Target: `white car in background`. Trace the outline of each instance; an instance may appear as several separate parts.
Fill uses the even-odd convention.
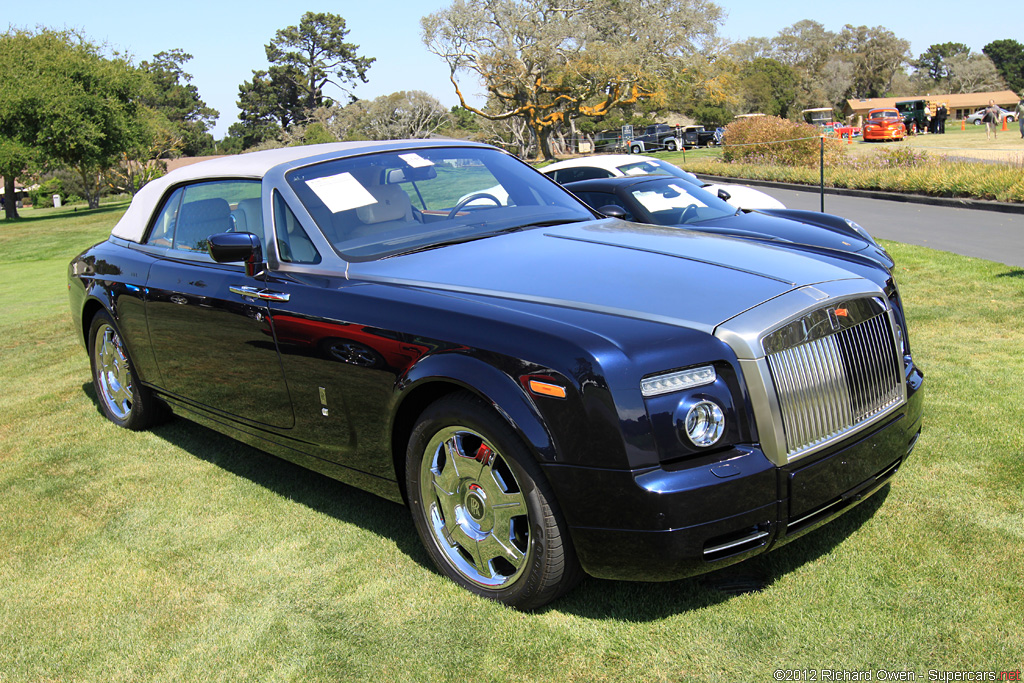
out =
[[[786,205],[769,195],[748,186],[732,184],[710,184],[668,162],[652,157],[639,155],[609,154],[582,157],[560,161],[539,169],[543,173],[560,184],[577,181],[603,178],[645,175],[671,175],[709,191],[737,208],[748,209],[784,209]]]

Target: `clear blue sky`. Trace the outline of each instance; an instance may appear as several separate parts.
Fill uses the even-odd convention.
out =
[[[74,0],[42,1],[21,0],[0,9],[0,26],[70,28],[81,29],[90,39],[131,54],[138,63],[165,49],[181,48],[195,57],[186,66],[205,101],[221,113],[214,133],[219,139],[237,118],[236,100],[238,84],[250,79],[253,70],[267,68],[264,47],[278,29],[297,24],[304,11],[329,11],[343,16],[350,31],[348,40],[360,46],[359,54],[377,59],[368,73],[369,83],[358,85],[353,92],[364,100],[401,90],[425,90],[447,106],[458,104],[444,64],[421,44],[419,18],[449,5],[451,0],[390,0],[383,2],[342,0],[334,3],[306,4],[275,1],[187,0],[149,4]],[[915,57],[937,42],[962,42],[977,52],[992,39],[1020,38],[1024,22],[1024,0],[995,3],[966,3],[961,0],[944,0],[882,3],[869,15],[864,8],[871,3],[826,1],[781,3],[768,0],[718,0],[729,14],[719,33],[735,42],[753,36],[770,37],[801,19],[820,21],[828,30],[839,31],[844,24],[883,26],[910,42]],[[481,92],[479,86],[466,83],[463,89],[468,95]]]

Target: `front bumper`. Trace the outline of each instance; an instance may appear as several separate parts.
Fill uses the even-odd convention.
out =
[[[587,573],[600,578],[652,581],[671,580],[708,572],[778,547],[839,516],[887,484],[913,449],[922,428],[923,376],[914,368],[908,376],[908,400],[901,409],[880,422],[821,453],[784,466],[776,466],[756,447],[740,447],[705,461],[693,461],[677,468],[660,467],[641,471],[619,471],[550,464],[543,466],[565,513],[579,560]]]
[[[868,141],[875,140],[898,140],[905,137],[905,132],[897,129],[892,130],[876,131],[864,132],[864,140]]]

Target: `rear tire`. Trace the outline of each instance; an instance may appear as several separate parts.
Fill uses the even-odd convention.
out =
[[[106,311],[100,311],[93,317],[88,338],[91,367],[94,385],[101,410],[108,419],[118,426],[133,430],[143,430],[155,423],[165,415],[165,407],[153,396],[151,391],[138,382],[134,367],[116,324]]]
[[[427,552],[440,571],[456,583],[478,595],[522,610],[542,607],[571,589],[582,575],[566,527],[550,489],[535,461],[509,424],[487,405],[470,394],[458,393],[444,397],[427,408],[419,418],[410,438],[406,459],[406,485],[414,523]]]

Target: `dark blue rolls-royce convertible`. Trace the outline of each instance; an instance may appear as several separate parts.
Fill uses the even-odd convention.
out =
[[[70,304],[75,326],[89,354],[100,407],[108,419],[128,429],[143,429],[172,413],[407,506],[430,556],[443,574],[479,595],[527,610],[547,603],[571,588],[582,574],[628,580],[668,580],[710,571],[777,547],[837,516],[888,483],[914,447],[922,426],[922,374],[912,361],[901,299],[887,268],[787,246],[605,218],[526,164],[493,147],[454,140],[344,143],[265,151],[193,164],[145,185],[107,240],[80,254],[69,266]]]

